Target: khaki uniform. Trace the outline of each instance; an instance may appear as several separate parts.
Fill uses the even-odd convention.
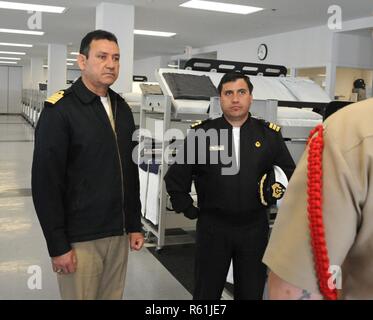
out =
[[[373,185],[373,98],[346,107],[330,117],[324,124],[323,181],[323,215],[327,245],[331,265],[341,266],[342,270],[342,299],[373,299]],[[297,287],[315,293],[319,293],[310,240],[307,206],[307,152],[305,152],[296,169],[290,181],[278,215],[272,233],[263,261],[271,270],[284,280]]]
[[[129,246],[128,235],[123,235],[82,242],[72,243],[71,245],[75,252],[77,260],[77,268],[75,273],[65,274],[57,274],[58,283],[62,300],[121,300],[123,296],[127,266]]]

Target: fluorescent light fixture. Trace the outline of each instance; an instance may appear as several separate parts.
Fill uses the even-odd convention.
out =
[[[17,64],[17,62],[13,61],[0,61],[0,63],[9,64]]]
[[[15,57],[0,57],[0,60],[21,60],[21,58]]]
[[[139,35],[157,36],[160,37],[171,37],[175,35],[176,35],[176,33],[166,32],[153,31],[147,30],[134,30],[134,34]]]
[[[79,55],[79,52],[70,52],[70,55]]]
[[[33,47],[33,45],[31,44],[26,44],[12,43],[8,43],[0,42],[0,46],[8,46],[23,47]]]
[[[69,58],[65,60],[70,61],[76,62],[77,60],[78,59],[73,59]]]
[[[222,12],[239,14],[243,14],[244,15],[249,14],[263,10],[263,8],[249,6],[233,4],[223,3],[219,2],[207,1],[196,0],[192,0],[184,3],[179,6],[183,7],[197,9],[215,11]]]
[[[26,53],[24,52],[18,52],[4,51],[0,51],[0,54],[4,54],[19,55],[26,55]]]
[[[48,68],[48,65],[43,65],[43,68]]]
[[[1,27],[0,32],[5,33],[23,34],[30,35],[40,35],[40,36],[44,35],[45,32],[41,31],[36,31],[24,30],[10,29],[6,29],[2,28]]]
[[[0,8],[3,9],[23,10],[26,11],[46,12],[51,13],[64,13],[67,9],[64,7],[53,6],[34,4],[18,3],[14,2],[0,1]]]
[[[73,66],[75,64],[71,63],[68,63],[65,65],[69,66]]]

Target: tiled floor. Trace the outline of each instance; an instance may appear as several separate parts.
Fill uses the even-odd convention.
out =
[[[30,184],[33,147],[33,129],[19,116],[0,116],[0,300],[5,299],[60,299],[55,275],[52,271],[43,235],[35,213],[32,201]],[[191,299],[191,295],[187,291],[162,265],[154,256],[144,248],[139,252],[130,253],[124,299]]]

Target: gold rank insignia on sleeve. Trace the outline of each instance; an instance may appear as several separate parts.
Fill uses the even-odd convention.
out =
[[[275,130],[273,131],[279,132],[281,128],[282,127],[275,125],[277,124],[272,123],[268,123],[270,124],[268,125],[270,129]]]
[[[63,99],[64,94],[64,91],[62,90],[60,91],[59,91],[55,93],[46,100],[46,102],[48,102],[52,104],[56,104],[62,97]]]
[[[191,125],[191,128],[194,128],[202,123],[202,121],[198,120],[200,121],[198,121]]]
[[[196,121],[195,123],[191,125],[192,130],[193,129],[199,127],[199,126],[204,124],[210,121],[212,119],[207,119],[202,121],[200,120]]]

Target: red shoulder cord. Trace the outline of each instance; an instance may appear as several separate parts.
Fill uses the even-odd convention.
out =
[[[318,124],[311,132],[307,144],[309,144],[308,165],[308,190],[308,216],[310,228],[311,242],[313,253],[316,272],[319,284],[320,291],[326,300],[337,300],[337,289],[329,289],[328,281],[331,277],[331,273],[329,271],[329,265],[330,265],[325,237],[322,210],[322,155],[324,142],[323,139],[323,126]],[[313,137],[313,136],[317,132],[317,136]]]

